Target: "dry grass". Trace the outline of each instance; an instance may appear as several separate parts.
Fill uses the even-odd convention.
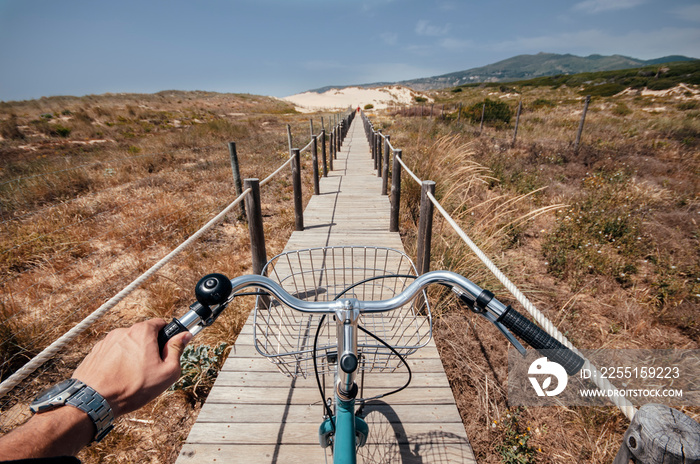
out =
[[[404,160],[420,178],[437,181],[436,196],[467,233],[528,297],[580,348],[698,348],[698,315],[700,308],[700,227],[699,115],[696,102],[633,96],[592,99],[579,152],[572,145],[581,115],[582,101],[576,89],[518,88],[519,96],[510,89],[468,88],[459,93],[436,92],[437,107],[454,108],[461,101],[465,107],[488,98],[508,101],[514,110],[520,98],[524,100],[517,144],[511,145],[514,120],[509,127],[489,127],[479,136],[478,127],[454,116],[441,119],[381,115],[376,123],[392,136],[392,145],[403,149]],[[515,445],[524,462],[553,463],[585,462],[598,463],[612,462],[629,421],[614,408],[514,409],[507,402],[507,342],[492,326],[442,301],[438,306],[436,340],[462,416],[479,462],[512,462],[504,450]],[[457,270],[513,304],[513,300],[446,224],[436,218],[431,267]],[[420,187],[406,175],[403,181],[403,233],[406,250],[414,249]],[[683,410],[696,419],[700,412],[694,407]]]
[[[193,92],[164,92],[154,95],[109,95],[78,98],[66,97],[0,104],[3,138],[0,142],[0,328],[0,375],[4,378],[126,285],[209,220],[235,197],[226,142],[236,141],[242,176],[264,178],[288,158],[286,125],[291,123],[295,139],[308,141],[309,119],[296,114],[286,103],[264,97]],[[151,317],[169,318],[184,311],[193,299],[194,284],[204,274],[217,271],[232,276],[250,272],[249,238],[246,223],[233,213],[99,321],[66,350],[2,400],[2,433],[26,419],[27,404],[41,388],[68,375],[97,339],[111,329]],[[168,392],[148,407],[122,419],[111,436],[81,453],[82,462],[173,462],[204,398],[190,392]],[[269,256],[281,251],[293,227],[292,183],[282,175],[263,189],[262,199]],[[250,299],[233,303],[214,325],[195,340],[195,344],[233,344],[252,306]],[[305,202],[311,193],[310,162],[304,158]],[[71,130],[67,136],[53,130],[58,124]]]

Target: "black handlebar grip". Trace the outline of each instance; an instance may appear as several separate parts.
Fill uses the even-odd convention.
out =
[[[180,321],[175,318],[158,332],[158,340],[159,350],[162,355],[164,347],[167,343],[169,339],[182,332],[187,331],[186,327],[180,323]]]
[[[547,356],[549,360],[561,364],[569,375],[573,375],[579,371],[584,363],[585,360],[552,337],[543,330],[510,306],[508,306],[503,314],[499,317],[498,321],[529,345]]]

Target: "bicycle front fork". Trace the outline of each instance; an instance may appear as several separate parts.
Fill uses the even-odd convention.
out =
[[[362,418],[355,416],[355,399],[344,401],[336,396],[336,415],[330,418],[326,418],[319,428],[319,441],[322,448],[326,448],[333,443],[333,448],[334,464],[352,464],[356,463],[356,449],[365,445],[369,432],[369,428],[366,422]],[[335,425],[335,433],[332,426]]]

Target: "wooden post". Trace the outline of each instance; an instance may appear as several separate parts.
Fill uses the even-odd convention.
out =
[[[313,142],[312,147],[312,159],[313,167],[312,165],[313,173],[314,191],[314,195],[320,195],[319,175],[318,160],[318,155],[317,144],[318,142],[316,134],[311,137]]]
[[[259,179],[255,178],[245,179],[244,184],[246,189],[252,189],[245,199],[245,207],[247,211],[252,257],[252,269],[254,274],[261,274],[267,260],[260,196],[260,190]]]
[[[383,142],[382,138],[381,129],[377,138],[377,159],[375,165],[375,166],[377,170],[377,177],[381,177],[382,175],[382,159],[383,161],[382,152],[382,142]]]
[[[322,159],[322,163],[323,177],[327,177],[328,175],[327,155],[326,148],[326,132],[324,127],[321,131],[321,143]]]
[[[481,120],[480,125],[479,134],[480,136],[483,129],[484,120],[485,116],[485,111],[486,103],[484,102],[482,107]]]
[[[434,102],[432,105],[431,103],[430,118],[433,118]]]
[[[332,161],[334,152],[335,147],[334,134],[334,129],[331,129],[331,131],[329,137],[329,157]]]
[[[289,124],[287,124],[288,145],[289,149],[290,155],[292,154],[292,150],[293,144],[292,139],[291,128]]]
[[[462,104],[460,101],[458,112],[458,116],[457,121],[460,121],[461,117],[462,108]]]
[[[587,95],[585,98],[585,102],[576,138],[574,146],[574,151],[578,152],[581,137],[588,108],[590,102],[591,96]]]
[[[335,156],[337,160],[337,154],[339,150],[340,152],[342,140],[342,128],[340,124],[337,126],[336,135],[336,147]]]
[[[510,145],[515,146],[517,135],[519,125],[519,121],[521,113],[522,105],[522,100],[521,100],[518,107],[516,117],[515,127],[514,132],[512,143],[513,144]]]
[[[390,232],[399,232],[399,217],[401,188],[401,174],[402,168],[399,161],[402,155],[402,150],[396,148],[393,152],[394,156],[393,160],[392,173],[391,196],[390,227]]]
[[[416,265],[419,276],[430,270],[430,262],[433,212],[434,207],[427,195],[429,193],[434,194],[435,188],[435,182],[428,180],[423,180],[421,188],[421,193],[418,234],[417,241],[417,256]]]
[[[235,190],[237,196],[240,196],[242,192],[242,188],[240,172],[235,142],[229,142],[228,145],[233,175]],[[241,217],[246,218],[246,212],[244,202],[240,204],[241,213]]]
[[[387,195],[388,185],[389,158],[390,156],[389,150],[390,142],[390,137],[388,134],[385,138],[383,159],[382,180],[381,195]]]
[[[309,119],[310,125],[310,136],[313,136],[314,134],[313,119],[311,118]]]
[[[628,464],[630,459],[637,463],[644,464],[682,464],[700,462],[700,425],[692,419],[679,411],[664,405],[650,403],[642,406],[636,413],[623,437],[623,442],[612,464]]]
[[[299,149],[294,148],[292,151],[293,155],[292,168],[292,174],[294,198],[295,216],[295,231],[304,231],[303,212],[302,191],[301,176],[300,153]]]

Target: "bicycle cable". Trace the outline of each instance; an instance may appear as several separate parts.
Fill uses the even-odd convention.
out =
[[[328,417],[333,417],[332,411],[326,401],[325,396],[325,392],[320,380],[317,361],[317,344],[319,335],[326,316],[324,313],[320,320],[314,338],[312,357],[314,368],[315,377],[324,408]],[[409,376],[408,381],[405,385],[394,391],[368,399],[369,400],[381,398],[399,392],[404,389],[409,385],[412,378],[412,374],[409,366],[404,357],[399,354],[396,350],[384,341],[364,328],[358,325],[358,328],[375,339],[382,344],[389,348],[407,368]],[[390,275],[375,276],[355,283],[347,287],[334,297],[333,301],[337,300],[350,290],[358,286],[371,281],[389,278],[405,278],[416,279],[418,276],[405,274],[392,274]],[[335,434],[335,425],[331,419],[331,428]],[[362,399],[363,405],[366,400]]]

